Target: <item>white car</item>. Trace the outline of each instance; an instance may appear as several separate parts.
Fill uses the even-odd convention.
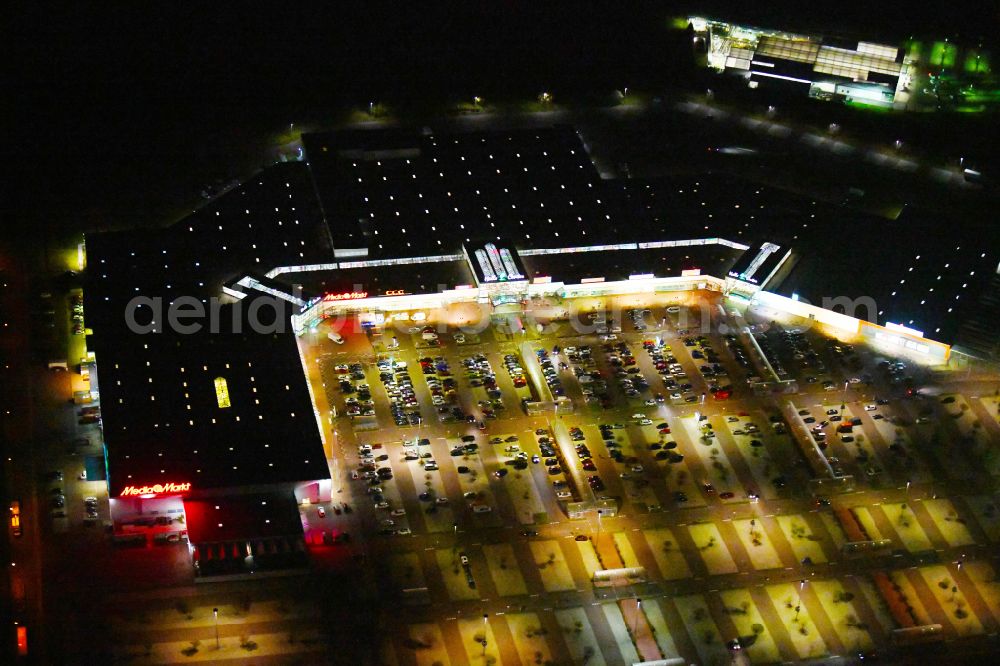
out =
[[[345,343],[344,338],[335,332],[330,332],[327,336],[329,340],[333,341],[336,344],[341,345]]]
[[[875,404],[869,404],[865,405],[865,410],[870,412],[872,411],[876,411],[879,407]]]
[[[644,426],[648,426],[653,424],[652,420],[648,418],[644,418],[638,421],[638,425]]]

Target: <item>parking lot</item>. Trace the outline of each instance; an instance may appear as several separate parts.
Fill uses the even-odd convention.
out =
[[[995,419],[984,428],[965,416],[991,409],[986,398],[906,396],[907,386],[922,379],[924,370],[865,348],[827,339],[819,332],[754,334],[760,349],[790,390],[762,394],[760,352],[710,296],[694,295],[664,299],[651,295],[644,301],[631,296],[617,317],[600,311],[616,308],[616,299],[588,299],[562,304],[592,326],[582,334],[565,325],[530,334],[488,328],[473,336],[440,324],[448,313],[427,313],[414,332],[345,331],[340,345],[320,330],[303,335],[304,357],[320,369],[332,432],[331,452],[345,479],[337,500],[351,504],[355,514],[310,519],[322,529],[355,530],[351,547],[373,562],[375,584],[405,607],[384,647],[395,663],[466,663],[492,654],[505,663],[521,657],[520,635],[545,655],[594,655],[616,664],[626,655],[716,659],[742,631],[762,626],[750,660],[797,659],[889,645],[900,620],[891,617],[858,631],[851,618],[878,616],[881,600],[873,579],[847,580],[842,548],[853,539],[851,519],[868,538],[885,541],[916,557],[938,548],[969,547],[975,539],[952,527],[958,518],[995,541],[1000,534],[996,510],[980,494],[937,505],[934,484],[956,475],[940,464],[950,453],[934,446],[928,414],[955,413],[943,432],[996,443]],[[812,441],[838,479],[850,479],[847,495],[826,491],[810,448]],[[525,405],[550,396],[572,400],[572,411],[527,413]],[[618,566],[639,572],[602,589],[594,574]],[[851,587],[855,609],[845,613],[835,598]],[[963,632],[986,630],[1000,618],[987,617]],[[717,577],[722,592],[704,592],[705,578]],[[640,614],[622,600],[643,594]],[[426,637],[416,651],[399,637]],[[789,609],[785,598],[798,590],[803,599]],[[804,577],[817,589],[796,590]],[[537,361],[540,373],[533,377],[528,361]],[[671,601],[666,584],[682,595]],[[642,640],[643,626],[655,640]]]

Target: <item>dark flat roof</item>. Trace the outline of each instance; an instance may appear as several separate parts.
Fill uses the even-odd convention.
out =
[[[386,291],[402,291],[408,294],[432,294],[461,285],[475,286],[474,278],[467,262],[462,259],[439,262],[380,266],[367,268],[362,267],[323,271],[293,272],[278,275],[276,279],[287,284],[300,284],[308,292],[320,294],[366,291],[372,297],[385,295]]]
[[[229,496],[205,499],[185,500],[184,505],[189,541],[198,544],[278,537],[302,536],[303,528],[294,496],[290,493],[271,493]]]
[[[286,330],[282,333],[255,333],[244,318],[241,333],[232,329],[188,335],[169,332],[140,335],[118,331],[110,339],[97,334],[95,347],[101,386],[102,415],[107,446],[111,495],[116,497],[126,485],[139,486],[162,482],[191,483],[193,491],[209,488],[256,485],[328,478],[329,474],[294,335],[290,330],[291,305],[277,300],[279,309],[262,308],[261,321],[269,322],[275,319]],[[220,322],[224,328],[231,319],[232,305],[221,310]]]
[[[456,252],[463,243],[486,242],[502,237],[521,247],[541,247],[600,242],[615,236],[615,226],[625,222],[613,197],[598,174],[577,132],[567,125],[550,128],[440,133],[370,130],[305,135],[303,141],[331,229],[334,245],[339,248],[368,247],[372,257],[394,257]],[[381,152],[357,152],[375,144]],[[400,148],[397,156],[387,149],[394,145]]]
[[[796,261],[787,277],[767,289],[786,295],[794,293],[819,306],[825,297],[872,298],[875,302],[877,323],[894,322],[924,331],[929,338],[952,343],[963,321],[976,313],[976,301],[996,271],[1000,256],[996,247],[982,241],[992,233],[986,220],[967,220],[963,225],[943,224],[940,218],[906,209],[893,220],[724,174],[621,180],[628,210],[635,211],[635,227],[656,230],[670,239],[714,235],[753,246],[763,240],[795,249]]]
[[[209,298],[221,296],[221,285],[236,275],[271,266],[329,261],[332,255],[306,164],[290,163],[271,167],[168,228],[150,232],[133,231],[96,234],[87,236],[88,268],[85,295],[86,324],[94,331],[87,343],[97,358],[112,497],[127,485],[146,485],[161,482],[192,483],[194,489],[263,484],[328,478],[329,473],[296,344],[289,327],[290,303],[256,296],[219,310],[217,329],[205,318],[201,332],[186,335],[171,330],[164,319],[170,304],[180,297],[194,297],[210,312]],[[144,334],[131,331],[125,317],[129,301],[137,296],[161,300],[164,332]],[[278,319],[285,329],[284,333],[255,333],[247,318],[251,304],[264,304],[259,319],[265,323]],[[225,379],[231,406],[219,407],[215,378]],[[137,308],[138,321],[149,321],[151,305]]]
[[[627,280],[630,275],[652,274],[656,277],[679,277],[684,270],[700,269],[701,273],[722,277],[741,254],[741,250],[713,244],[649,249],[550,254],[523,256],[522,260],[531,277],[550,276],[554,282],[578,283],[583,279],[604,277],[605,281]]]

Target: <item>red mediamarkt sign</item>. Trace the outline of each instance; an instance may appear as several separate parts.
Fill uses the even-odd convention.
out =
[[[189,492],[191,488],[192,483],[179,483],[167,482],[167,483],[142,486],[126,486],[119,495],[123,497],[127,497],[149,495],[176,494]]]
[[[326,294],[323,298],[324,301],[354,300],[367,298],[369,292],[345,292],[341,293],[332,293]]]

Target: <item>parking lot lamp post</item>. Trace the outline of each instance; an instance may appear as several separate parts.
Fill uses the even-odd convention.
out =
[[[641,598],[636,597],[636,605],[635,614],[633,620],[633,628],[632,632],[634,641],[636,639],[636,635],[638,622],[638,618],[641,608]]]
[[[802,579],[799,584],[798,595],[797,603],[795,607],[795,620],[797,623],[798,619],[802,601],[801,597],[801,593],[803,589],[807,579]]]
[[[484,625],[484,631],[482,643],[483,649],[482,655],[485,660],[485,654],[488,642],[487,637],[486,631],[488,630],[488,615],[484,613],[483,617]]]
[[[219,641],[218,626],[218,608],[213,608],[213,612],[215,627],[215,631],[216,647],[217,651],[220,647]]]

